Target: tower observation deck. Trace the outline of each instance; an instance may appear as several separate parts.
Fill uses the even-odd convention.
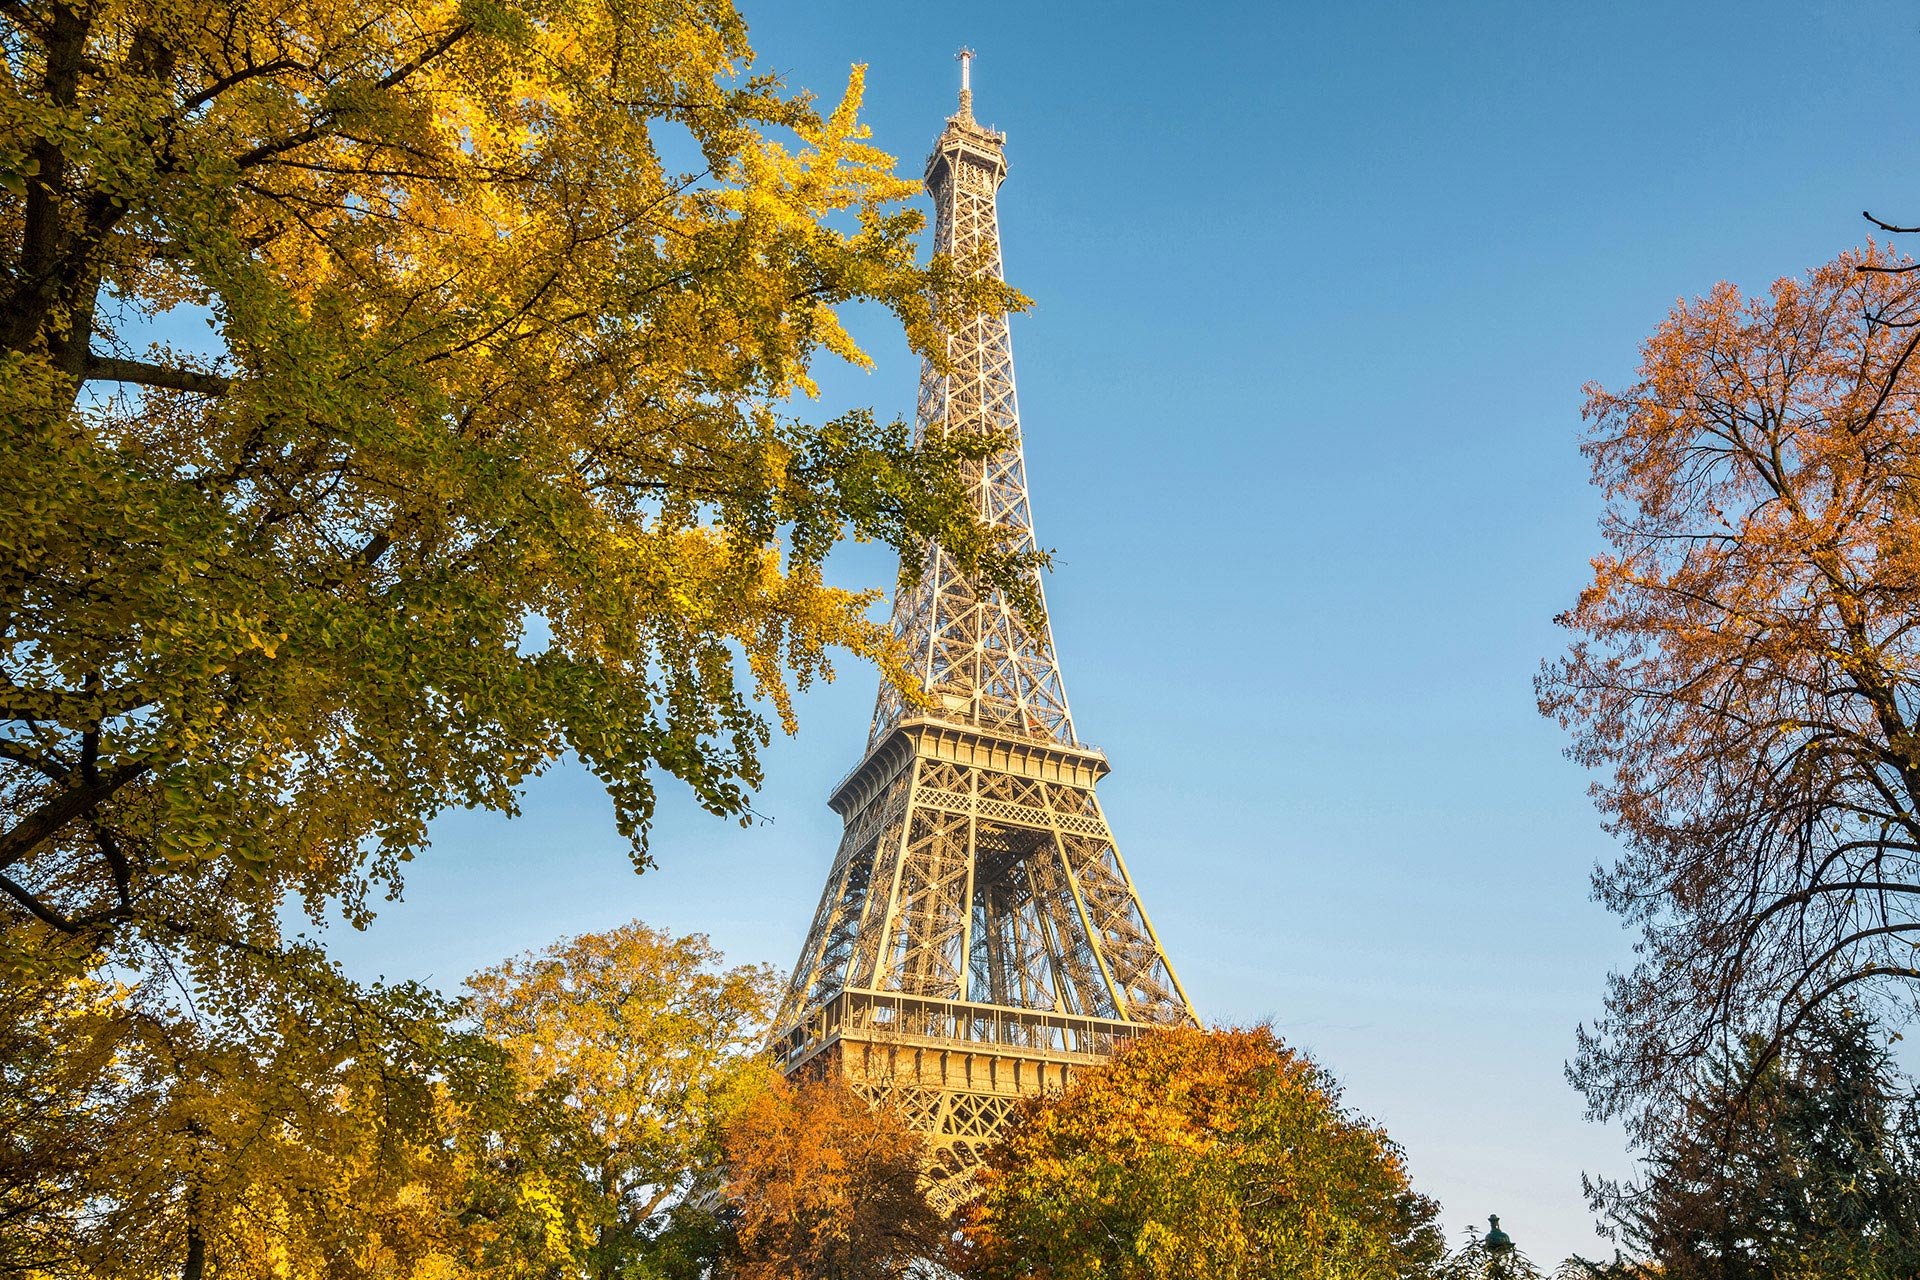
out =
[[[1062,1088],[1074,1067],[1098,1061],[1150,1026],[1192,1024],[1196,1018],[1138,899],[1094,791],[1108,760],[1077,738],[1049,626],[1022,618],[1000,592],[975,586],[937,544],[928,548],[921,581],[896,593],[892,624],[933,707],[920,709],[883,681],[864,757],[830,797],[846,828],[777,1019],[776,1049],[786,1072],[837,1072],[864,1093],[891,1097],[928,1136],[936,1158],[937,1198],[950,1205],[964,1200],[982,1153],[1021,1097]],[[917,397],[916,438],[959,432],[1000,434],[1007,444],[969,476],[981,519],[1010,529],[1023,547],[1034,543],[1007,316],[978,312],[956,319],[945,336],[948,370],[924,363]],[[934,250],[997,278],[1002,274],[996,194],[1007,173],[1004,135],[975,122],[968,51],[963,51],[959,110],[947,120],[926,165],[926,186],[935,208]]]

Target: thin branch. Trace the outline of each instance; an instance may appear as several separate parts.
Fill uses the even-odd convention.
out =
[[[212,82],[197,93],[181,102],[181,114],[189,113],[209,103],[228,90],[249,80],[290,70],[311,70],[306,65],[284,55],[266,62],[248,65]]]
[[[0,875],[0,889],[36,918],[62,933],[71,934],[79,932],[79,926],[41,901],[17,882],[4,875]]]
[[[337,121],[337,113],[330,111],[323,113],[313,125],[290,135],[255,147],[235,158],[236,167],[243,170],[253,167],[275,156],[326,136]],[[384,90],[397,86],[430,61],[444,53],[473,30],[472,23],[463,22],[457,24],[426,49],[373,84],[373,90]]]
[[[1905,234],[1920,233],[1920,226],[1901,226],[1888,223],[1863,210],[1862,216],[1881,230],[1896,234]]]

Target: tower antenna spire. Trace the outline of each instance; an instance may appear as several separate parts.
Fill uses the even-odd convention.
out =
[[[1109,762],[1078,738],[1046,614],[1018,609],[1006,591],[978,578],[936,540],[924,545],[919,578],[895,591],[892,630],[902,656],[900,676],[882,679],[864,757],[829,799],[846,826],[776,1021],[775,1047],[785,1072],[837,1076],[868,1097],[898,1100],[935,1153],[933,1202],[945,1212],[974,1196],[978,1169],[1023,1096],[1047,1095],[1153,1027],[1200,1025],[1137,895],[1094,790]],[[993,436],[999,442],[964,471],[970,510],[1022,553],[1036,550],[1007,314],[989,307],[942,313],[942,360],[922,363],[914,440],[923,449],[957,437]],[[985,284],[1002,281],[997,194],[1007,170],[1003,135],[971,119],[970,50],[961,49],[960,113],[947,117],[925,171],[934,217],[933,251]],[[1027,583],[1036,604],[1044,587],[1036,567]]]
[[[970,83],[970,68],[972,59],[978,55],[970,48],[962,46],[955,56],[960,65],[961,73],[961,81],[959,97],[959,109],[962,118],[972,120],[972,93]]]

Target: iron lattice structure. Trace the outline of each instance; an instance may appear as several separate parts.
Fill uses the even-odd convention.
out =
[[[950,1206],[965,1198],[973,1169],[1020,1097],[1059,1088],[1076,1065],[1095,1062],[1150,1026],[1194,1023],[1194,1015],[1141,905],[1094,792],[1107,758],[1077,739],[1049,628],[1026,622],[998,591],[978,589],[935,544],[919,584],[896,593],[893,625],[934,708],[922,712],[883,681],[865,757],[831,796],[846,829],[779,1015],[776,1047],[788,1072],[837,1071],[867,1094],[889,1094],[931,1138],[941,1198]],[[1007,316],[977,313],[955,323],[946,336],[947,372],[927,362],[918,389],[917,432],[1000,432],[1008,443],[972,475],[982,519],[1009,528],[1026,547],[1033,539]],[[996,193],[1006,171],[1004,136],[974,122],[964,54],[960,110],[948,120],[928,162],[925,182],[936,208],[935,251],[1000,277]]]

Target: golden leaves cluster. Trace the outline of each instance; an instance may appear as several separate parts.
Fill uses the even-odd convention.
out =
[[[860,300],[892,310],[916,348],[938,356],[939,317],[1019,298],[946,262],[918,266],[912,190],[860,123],[861,70],[831,111],[754,74],[743,22],[728,4],[595,0],[44,1],[0,16],[11,57],[0,90],[1,419],[0,516],[0,865],[8,908],[50,930],[95,937],[182,911],[170,884],[217,884],[263,930],[285,890],[363,916],[449,803],[513,811],[518,786],[568,752],[604,779],[639,861],[657,773],[676,775],[716,814],[744,813],[771,714],[792,728],[791,688],[831,674],[836,650],[894,666],[890,635],[866,615],[878,594],[830,585],[822,562],[844,537],[887,539],[912,562],[937,537],[989,577],[1026,591],[1032,562],[979,522],[961,472],[971,443],[917,452],[906,427],[855,412],[822,424],[799,415],[822,353],[861,363],[836,308]]]
[[[1382,1130],[1348,1112],[1330,1075],[1265,1029],[1176,1029],[1158,1030],[1126,1046],[1109,1062],[1077,1071],[1063,1096],[1032,1101],[992,1154],[983,1196],[966,1227],[969,1274],[984,1278],[1026,1276],[1058,1280],[1165,1280],[1200,1275],[1255,1277],[1414,1276],[1439,1259],[1443,1244],[1432,1222],[1438,1206],[1412,1191],[1401,1152]]]

